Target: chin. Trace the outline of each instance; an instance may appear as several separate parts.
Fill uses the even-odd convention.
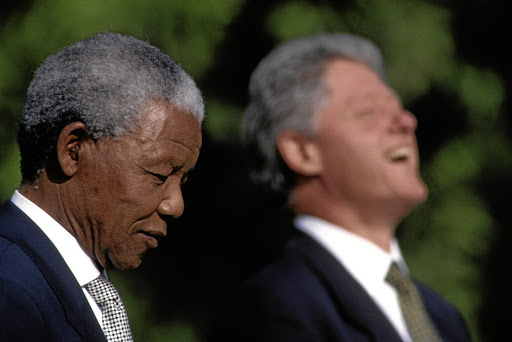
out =
[[[140,266],[141,262],[137,263],[133,263],[129,264],[117,265],[114,267],[116,268],[123,271],[132,270],[138,268]]]
[[[405,195],[412,208],[411,210],[425,201],[428,197],[428,189],[424,183],[422,183],[418,185],[417,189],[416,189]]]
[[[132,256],[130,257],[126,257],[114,259],[111,259],[111,263],[113,267],[122,271],[135,269],[139,267],[141,265],[142,261],[141,257],[136,256]]]

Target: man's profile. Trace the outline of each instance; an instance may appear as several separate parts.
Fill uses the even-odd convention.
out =
[[[364,38],[349,34],[317,34],[288,41],[272,50],[258,65],[251,76],[249,87],[250,100],[244,115],[244,135],[252,166],[252,176],[256,183],[283,194],[295,216],[289,239],[281,254],[271,263],[242,283],[229,298],[210,335],[210,342],[249,341],[273,342],[408,341],[470,341],[469,333],[463,318],[456,309],[428,287],[412,278],[394,235],[397,225],[408,213],[425,200],[428,190],[419,175],[419,159],[415,131],[417,124],[416,117],[404,109],[398,96],[387,83],[386,73],[380,51],[375,44]]]
[[[158,240],[164,237],[172,220],[180,216],[185,208],[181,188],[198,158],[201,145],[201,124],[204,114],[203,99],[191,76],[165,53],[148,43],[130,36],[105,32],[75,43],[48,57],[37,70],[28,90],[26,103],[19,122],[18,141],[20,149],[22,184],[0,211],[0,341],[132,341],[127,315],[117,292],[107,279],[106,270],[110,268],[125,270],[139,267],[145,253],[158,246]]]

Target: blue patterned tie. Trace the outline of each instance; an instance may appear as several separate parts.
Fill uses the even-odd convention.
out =
[[[109,342],[132,342],[133,340],[130,329],[127,314],[119,295],[112,283],[99,276],[99,277],[85,285],[86,288],[91,296],[102,309],[102,327],[105,335]]]

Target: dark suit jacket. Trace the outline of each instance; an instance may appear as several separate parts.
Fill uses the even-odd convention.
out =
[[[235,291],[219,317],[209,336],[209,342],[246,342],[250,341],[269,342],[319,342],[364,341],[399,342],[401,339],[389,321],[365,291],[338,261],[324,248],[304,233],[295,230],[295,235],[289,242],[280,258],[253,277],[246,281]],[[431,317],[444,341],[456,342],[471,341],[468,330],[463,319],[456,309],[427,287],[418,283],[419,288]]]
[[[8,200],[0,210],[0,341],[103,341],[107,341],[81,288],[60,254],[44,233],[25,214]]]

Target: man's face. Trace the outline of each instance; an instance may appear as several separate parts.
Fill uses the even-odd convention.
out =
[[[417,122],[414,116],[403,108],[395,93],[368,67],[360,63],[343,60],[334,60],[326,68],[326,81],[329,92],[326,104],[319,115],[317,140],[321,151],[324,170],[323,177],[334,198],[363,210],[392,207],[404,215],[427,197],[427,190],[418,173],[418,154],[415,133]]]
[[[89,147],[91,153],[79,155],[80,168],[74,179],[74,189],[66,194],[70,197],[66,203],[71,203],[68,208],[73,230],[84,248],[105,268],[113,266],[120,269],[131,269],[139,266],[143,255],[148,249],[157,247],[158,238],[165,236],[170,219],[179,217],[185,208],[180,186],[186,181],[188,172],[194,167],[199,155],[201,144],[201,132],[199,122],[193,115],[179,111],[165,102],[153,102],[143,110],[134,129],[117,139],[100,139]]]

